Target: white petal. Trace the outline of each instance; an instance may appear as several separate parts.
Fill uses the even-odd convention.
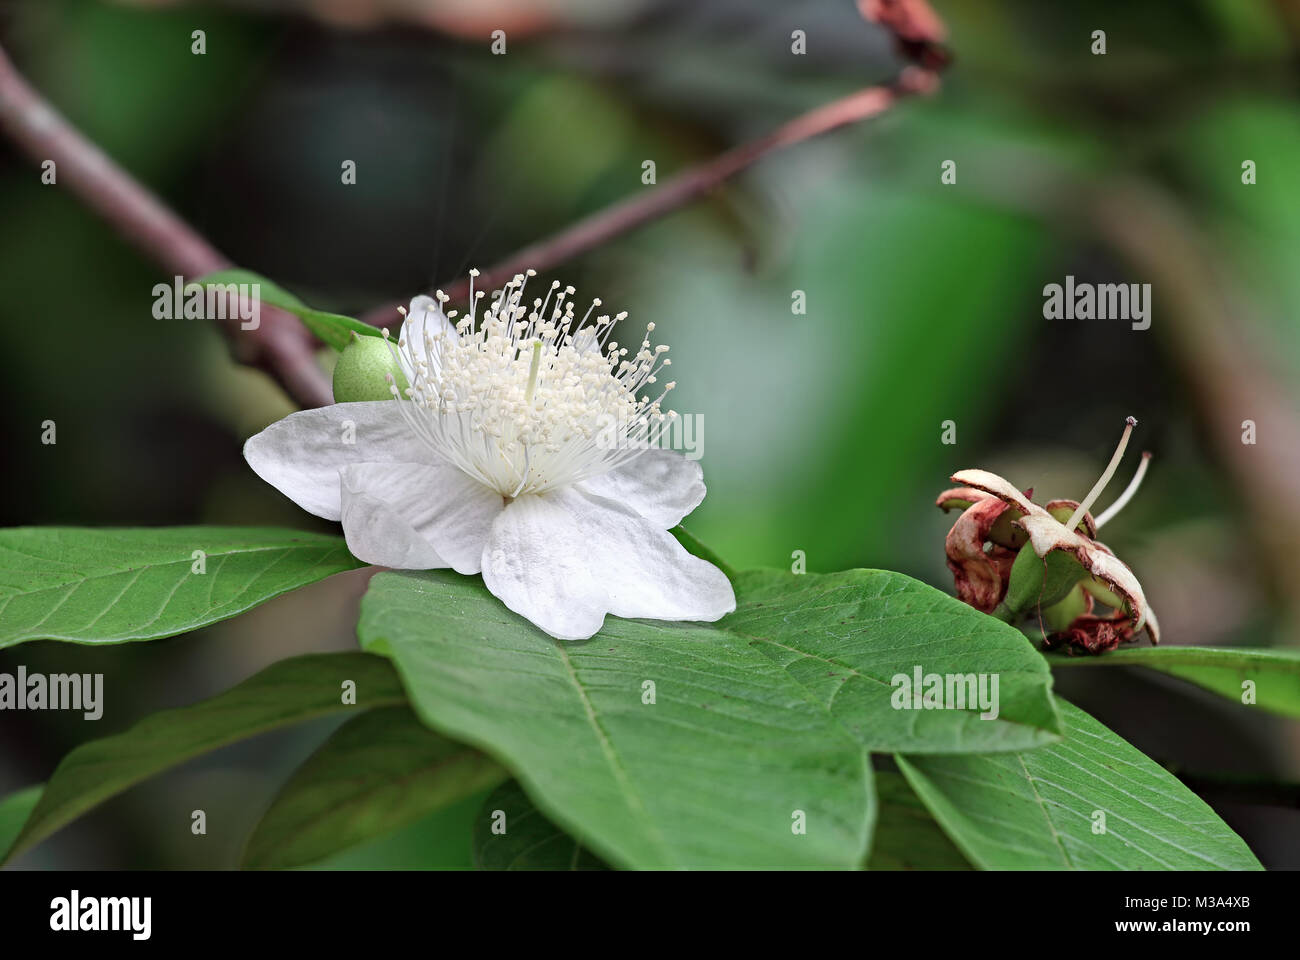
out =
[[[493,522],[505,506],[501,495],[472,479],[453,466],[441,464],[403,463],[367,463],[350,465],[339,471],[343,489],[343,522],[350,549],[354,536],[373,555],[411,555],[402,563],[373,559],[353,549],[354,554],[367,562],[408,569],[426,569],[449,566],[463,574],[477,574]],[[390,516],[399,518],[408,530],[430,548],[429,554],[401,541],[388,550],[356,525],[372,521],[381,525],[386,536],[392,523]],[[350,523],[348,506],[354,501],[366,504]],[[420,567],[424,558],[430,555],[439,558],[439,562]],[[384,511],[377,510],[373,505],[383,505]]]
[[[483,579],[489,590],[510,608],[555,638],[564,639],[585,639],[601,629],[605,613],[605,593],[586,567],[581,533],[569,514],[557,501],[542,494],[516,498],[495,520],[482,560]]]
[[[448,566],[427,539],[421,535],[401,513],[381,500],[361,490],[351,490],[344,479],[342,494],[342,521],[346,542],[353,555],[364,562],[399,569],[434,569]],[[350,465],[339,472],[344,474],[357,468]]]
[[[424,360],[428,367],[428,375],[434,379],[441,372],[441,352],[439,336],[457,336],[454,328],[443,312],[440,306],[433,298],[422,295],[412,299],[399,335],[416,358]],[[399,362],[409,383],[415,383],[414,368],[404,351],[398,351]]]
[[[665,529],[675,526],[703,500],[706,490],[699,463],[676,451],[651,448],[641,453],[628,463],[608,472],[582,481],[578,485],[594,495],[622,503],[630,507],[646,519]]]
[[[243,448],[244,457],[255,472],[307,511],[330,520],[340,520],[339,467],[358,462],[411,462],[425,460],[431,456],[389,401],[341,403],[293,413],[249,439]]]
[[[626,506],[594,495],[575,486],[519,498],[510,504],[495,521],[483,558],[483,577],[488,588],[510,608],[558,639],[584,639],[599,631],[607,612],[617,616],[670,620],[716,620],[735,609],[734,593],[728,579],[714,566],[689,554],[666,530]]]

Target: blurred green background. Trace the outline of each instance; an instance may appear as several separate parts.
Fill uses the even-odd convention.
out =
[[[673,350],[676,410],[701,416],[708,497],[686,526],[736,566],[786,566],[800,549],[811,572],[858,566],[894,568],[951,590],[942,552],[947,520],[932,504],[953,470],[981,465],[1047,497],[1081,497],[1101,470],[1127,414],[1141,421],[1133,446],[1156,454],[1146,485],[1106,538],[1142,579],[1171,644],[1298,644],[1300,561],[1300,110],[1296,104],[1300,3],[1243,0],[1053,4],[938,0],[957,59],[937,97],[906,102],[881,119],[775,154],[706,199],[566,265],[553,276],[656,328]],[[640,189],[643,160],[655,160],[659,180],[832,98],[895,75],[901,65],[885,32],[863,21],[850,0],[237,0],[201,3],[11,0],[0,5],[0,44],[61,111],[242,266],[262,272],[319,307],[355,314],[457,277]],[[311,525],[311,519],[254,476],[240,457],[242,440],[293,407],[263,375],[234,365],[213,328],[151,318],[152,285],[167,278],[11,147],[0,142],[0,312],[7,361],[1,378],[4,524],[142,525],[196,523]],[[365,571],[336,578],[185,638],[103,650],[34,643],[0,653],[0,669],[105,672],[107,710],[96,725],[53,714],[0,716],[0,794],[43,780],[72,745],[120,730],[145,713],[209,696],[291,652],[348,648]],[[231,748],[136,789],[25,856],[23,866],[227,867],[276,786],[331,727],[321,725]],[[1137,672],[1058,672],[1058,688],[1151,755],[1181,771],[1300,782],[1300,733],[1290,724]],[[1044,321],[1042,288],[1070,274],[1081,281],[1152,283],[1153,326],[1137,333],[1125,321]],[[337,861],[346,866],[467,866],[473,801]],[[1203,794],[1271,866],[1300,867],[1300,812],[1244,802],[1230,785]],[[190,836],[188,809],[208,810],[209,836]],[[508,54],[492,56],[489,34],[506,29]],[[39,443],[43,420],[57,421],[58,444]],[[1240,443],[1244,419],[1257,421],[1258,444]],[[1093,30],[1106,31],[1107,55],[1090,54]],[[340,183],[341,161],[356,161],[357,184]],[[790,53],[794,29],[807,32],[807,55]],[[958,444],[941,444],[942,421],[956,421]],[[957,162],[957,184],[940,184],[943,161]],[[206,31],[206,55],[191,54],[193,30]],[[1256,162],[1258,183],[1242,184],[1242,161]],[[791,313],[794,290],[806,293],[807,314]]]

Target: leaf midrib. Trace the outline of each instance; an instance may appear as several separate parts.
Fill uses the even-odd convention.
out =
[[[602,751],[616,779],[624,789],[629,809],[644,825],[648,825],[656,847],[666,863],[671,863],[670,848],[654,820],[649,814],[639,793],[633,786],[619,756],[597,716],[585,688],[575,670],[567,651],[560,641],[552,641],[583,705],[586,716],[600,743]]]
[[[132,572],[139,574],[147,570],[162,569],[178,565],[191,566],[194,560],[190,558],[143,563],[138,567],[106,568],[102,571],[34,589],[18,589],[4,596],[6,603],[16,597],[27,597],[54,590],[59,590],[72,586],[79,587],[84,584]],[[283,551],[287,554],[297,550],[325,549],[326,553],[344,550],[339,543],[310,545],[270,545],[245,549],[241,548],[224,549],[216,552],[205,552],[205,559],[215,558],[224,560],[234,556],[242,556],[271,551]],[[20,551],[12,551],[48,563],[50,558],[24,554]]]

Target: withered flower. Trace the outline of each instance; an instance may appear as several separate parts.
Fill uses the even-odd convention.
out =
[[[1095,521],[1088,511],[1114,474],[1136,422],[1131,416],[1109,465],[1083,501],[1055,500],[1041,506],[1032,501],[1032,489],[1023,493],[1002,477],[981,469],[960,470],[950,478],[961,486],[943,492],[936,502],[943,510],[963,509],[946,538],[947,563],[953,573],[959,599],[981,610],[1011,621],[1038,608],[1053,632],[1045,639],[1048,647],[1064,645],[1072,652],[1101,653],[1130,640],[1145,628],[1154,645],[1159,639],[1158,623],[1133,572],[1096,538],[1097,531],[1126,505],[1140,485],[1151,457],[1146,452],[1132,481],[1118,500]],[[1093,614],[1095,600],[1111,608],[1107,615]]]

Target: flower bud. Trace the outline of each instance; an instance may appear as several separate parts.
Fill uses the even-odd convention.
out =
[[[379,337],[360,336],[353,332],[352,340],[340,354],[333,373],[333,393],[335,402],[373,401],[393,399],[391,386],[395,384],[399,391],[406,391],[408,383],[387,342]],[[392,383],[387,379],[391,375]]]

